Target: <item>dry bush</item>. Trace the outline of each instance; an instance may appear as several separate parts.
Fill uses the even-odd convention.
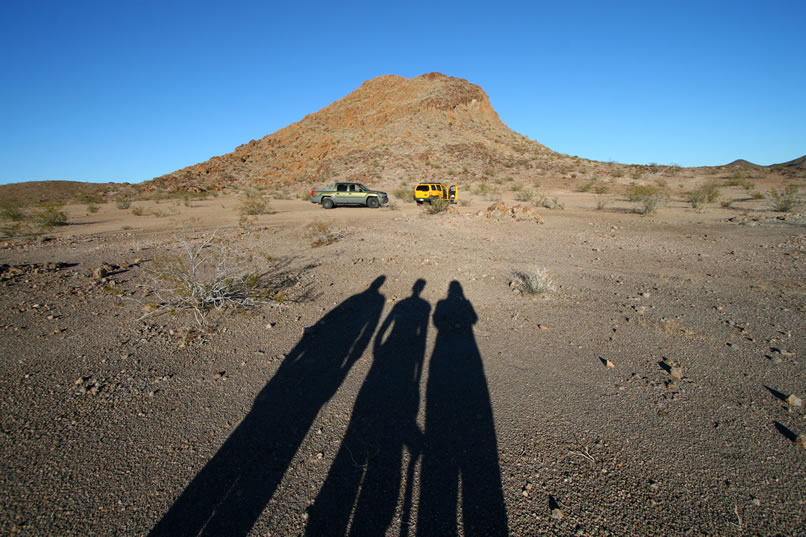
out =
[[[433,215],[442,213],[446,211],[450,205],[450,201],[438,198],[437,199],[433,199],[429,202],[422,205],[423,211],[426,214]]]
[[[312,247],[319,247],[328,245],[339,241],[344,238],[345,234],[340,231],[330,229],[327,223],[320,221],[315,221],[307,226],[306,237],[310,239]]]
[[[176,238],[182,252],[178,255],[157,260],[148,272],[152,282],[143,286],[156,296],[159,302],[148,304],[151,311],[142,318],[155,314],[179,311],[191,311],[199,327],[207,325],[209,314],[229,309],[248,310],[262,304],[284,302],[284,290],[297,282],[289,273],[282,271],[276,262],[267,256],[263,260],[261,269],[249,257],[235,255],[227,243],[217,238],[215,232],[195,245],[184,237]]]
[[[239,210],[242,215],[259,215],[266,214],[269,210],[269,205],[268,201],[262,193],[255,191],[247,191],[244,195]]]
[[[556,288],[548,273],[547,269],[540,267],[536,267],[528,272],[514,272],[515,280],[510,284],[524,294],[534,296],[548,294],[554,292]]]

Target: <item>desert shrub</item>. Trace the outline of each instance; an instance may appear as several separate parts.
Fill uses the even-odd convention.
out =
[[[789,212],[793,210],[795,206],[800,203],[799,196],[799,186],[795,184],[789,184],[779,190],[777,189],[772,189],[769,194],[772,207],[774,211],[781,212]]]
[[[751,196],[753,199],[758,200],[765,199],[765,195],[761,192],[760,191],[756,191],[752,193]]]
[[[310,239],[312,247],[319,247],[329,245],[338,241],[344,238],[344,233],[339,231],[329,229],[328,224],[322,221],[315,221],[308,225],[306,231],[306,237]]]
[[[597,182],[593,180],[581,185],[577,188],[578,193],[579,192],[588,192],[592,190],[596,183]]]
[[[62,206],[55,203],[46,203],[37,208],[32,215],[33,219],[39,224],[44,227],[49,227],[65,225],[67,224],[67,214],[61,210]]]
[[[471,200],[467,199],[460,199],[459,201],[459,205],[463,207],[465,207],[470,206],[471,202]]]
[[[311,190],[306,190],[301,194],[300,199],[302,199],[304,201],[310,201],[311,197]]]
[[[597,185],[594,189],[596,196],[596,210],[604,210],[611,200],[611,198],[608,194],[609,188],[607,185]]]
[[[414,202],[414,196],[412,188],[408,188],[402,187],[404,188],[398,188],[393,191],[393,195],[397,198],[406,202]]]
[[[625,174],[623,170],[624,169],[618,168],[614,170],[613,170],[611,174],[613,178],[620,178],[624,176]]]
[[[245,215],[259,215],[266,214],[268,211],[269,203],[261,192],[255,191],[247,191],[244,195],[239,210],[240,214]]]
[[[750,181],[748,179],[743,171],[738,170],[728,177],[725,182],[725,186],[737,186],[745,188],[745,190],[750,190],[754,188],[754,184]]]
[[[88,204],[86,208],[89,213],[97,213],[99,210],[99,206],[94,204]]]
[[[534,296],[548,294],[555,291],[555,286],[551,279],[547,270],[542,267],[536,267],[527,272],[521,272],[519,271],[514,273],[515,279],[511,285],[524,294]]]
[[[181,254],[156,260],[153,267],[147,271],[152,283],[143,286],[155,294],[160,303],[150,305],[151,312],[147,316],[155,313],[185,310],[192,312],[198,325],[205,325],[211,312],[233,308],[243,310],[253,308],[260,304],[283,300],[282,290],[289,285],[286,279],[275,274],[272,278],[269,271],[262,271],[248,264],[248,259],[234,255],[228,244],[216,238],[216,232],[198,244],[192,244],[183,237],[178,238]]]
[[[633,185],[627,191],[627,196],[629,201],[639,203],[639,205],[636,211],[645,215],[654,213],[666,198],[665,193],[655,185]]]
[[[726,201],[722,201],[720,204],[722,208],[732,208],[733,200],[724,200]]]
[[[449,201],[443,199],[434,199],[429,203],[424,203],[422,207],[425,214],[433,215],[442,213],[446,211],[450,205]]]
[[[535,193],[529,189],[524,188],[517,192],[515,196],[515,200],[523,202],[530,202],[534,201],[535,197]]]
[[[98,193],[81,193],[76,197],[76,201],[80,203],[93,204],[100,204],[104,203],[103,196]]]
[[[131,207],[131,211],[133,215],[138,216],[142,216],[146,213],[145,212],[143,208],[139,206]]]
[[[22,221],[26,218],[26,214],[18,206],[10,202],[4,202],[0,207],[0,218],[11,221],[16,222]]]
[[[717,200],[720,194],[719,190],[714,182],[712,181],[698,187],[698,188],[693,191],[687,193],[687,200],[692,206],[694,208],[699,210],[707,203],[711,203]]]

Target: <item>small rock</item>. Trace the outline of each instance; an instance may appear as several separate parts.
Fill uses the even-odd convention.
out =
[[[557,508],[553,508],[551,512],[551,518],[557,520],[562,520],[565,516],[564,512],[561,509]]]
[[[790,394],[785,400],[785,403],[791,407],[801,407],[802,405],[802,400],[794,394]]]
[[[806,434],[801,434],[797,436],[795,440],[795,444],[803,448],[806,448]]]
[[[537,325],[538,329],[543,330],[547,330],[548,328],[549,327],[543,324],[539,324]]]
[[[605,360],[605,364],[607,368],[614,368],[616,367],[614,363],[610,360]]]
[[[672,378],[678,379],[682,379],[683,377],[683,371],[681,367],[677,366],[670,367],[669,374]]]

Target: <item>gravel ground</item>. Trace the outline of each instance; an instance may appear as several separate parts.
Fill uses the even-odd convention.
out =
[[[6,245],[0,252],[0,424],[0,533],[7,535],[443,535],[806,535],[806,450],[794,440],[806,431],[806,415],[798,399],[805,397],[806,231],[802,217],[762,212],[730,221],[738,212],[714,208],[699,213],[672,204],[651,218],[629,213],[624,206],[594,212],[586,195],[565,194],[566,210],[543,211],[544,224],[472,216],[487,204],[479,201],[451,216],[425,216],[411,203],[392,209],[321,209],[302,202],[285,202],[243,229],[220,215],[225,200],[193,210],[200,219],[181,227],[151,217],[133,230],[110,209],[43,242]],[[178,235],[197,245],[219,227],[217,236],[261,269],[290,274],[283,302],[259,306],[253,312],[223,311],[200,329],[189,311],[150,315],[152,272],[163,258],[181,254]],[[545,267],[554,291],[534,297],[520,292],[517,272],[533,274]],[[307,224],[318,220],[340,241],[313,249]]]

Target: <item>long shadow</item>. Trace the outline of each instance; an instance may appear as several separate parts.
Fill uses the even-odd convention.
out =
[[[151,532],[149,536],[193,536],[200,535],[238,537],[247,535],[274,493],[282,477],[321,408],[337,391],[351,368],[367,347],[378,324],[385,298],[378,291],[386,276],[380,276],[363,292],[349,298],[327,314],[304,335],[257,397],[251,410],[215,455],[195,477]]]
[[[504,502],[492,408],[481,357],[472,329],[478,318],[470,301],[465,297],[460,282],[452,281],[447,296],[436,305],[433,320],[438,331],[434,350],[429,365],[426,393],[426,421],[417,526],[417,535],[424,537],[464,535],[469,536],[504,536],[508,534],[506,509]]]
[[[412,295],[396,304],[380,328],[374,342],[374,361],[357,396],[348,429],[325,482],[310,511],[306,535],[311,536],[343,536],[348,534],[359,536],[385,536],[391,523],[401,494],[403,454],[406,447],[412,455],[407,472],[403,524],[408,528],[408,511],[411,505],[411,486],[416,458],[422,435],[416,424],[419,402],[419,388],[424,357],[430,305],[419,296],[426,283],[421,279],[414,284]]]

